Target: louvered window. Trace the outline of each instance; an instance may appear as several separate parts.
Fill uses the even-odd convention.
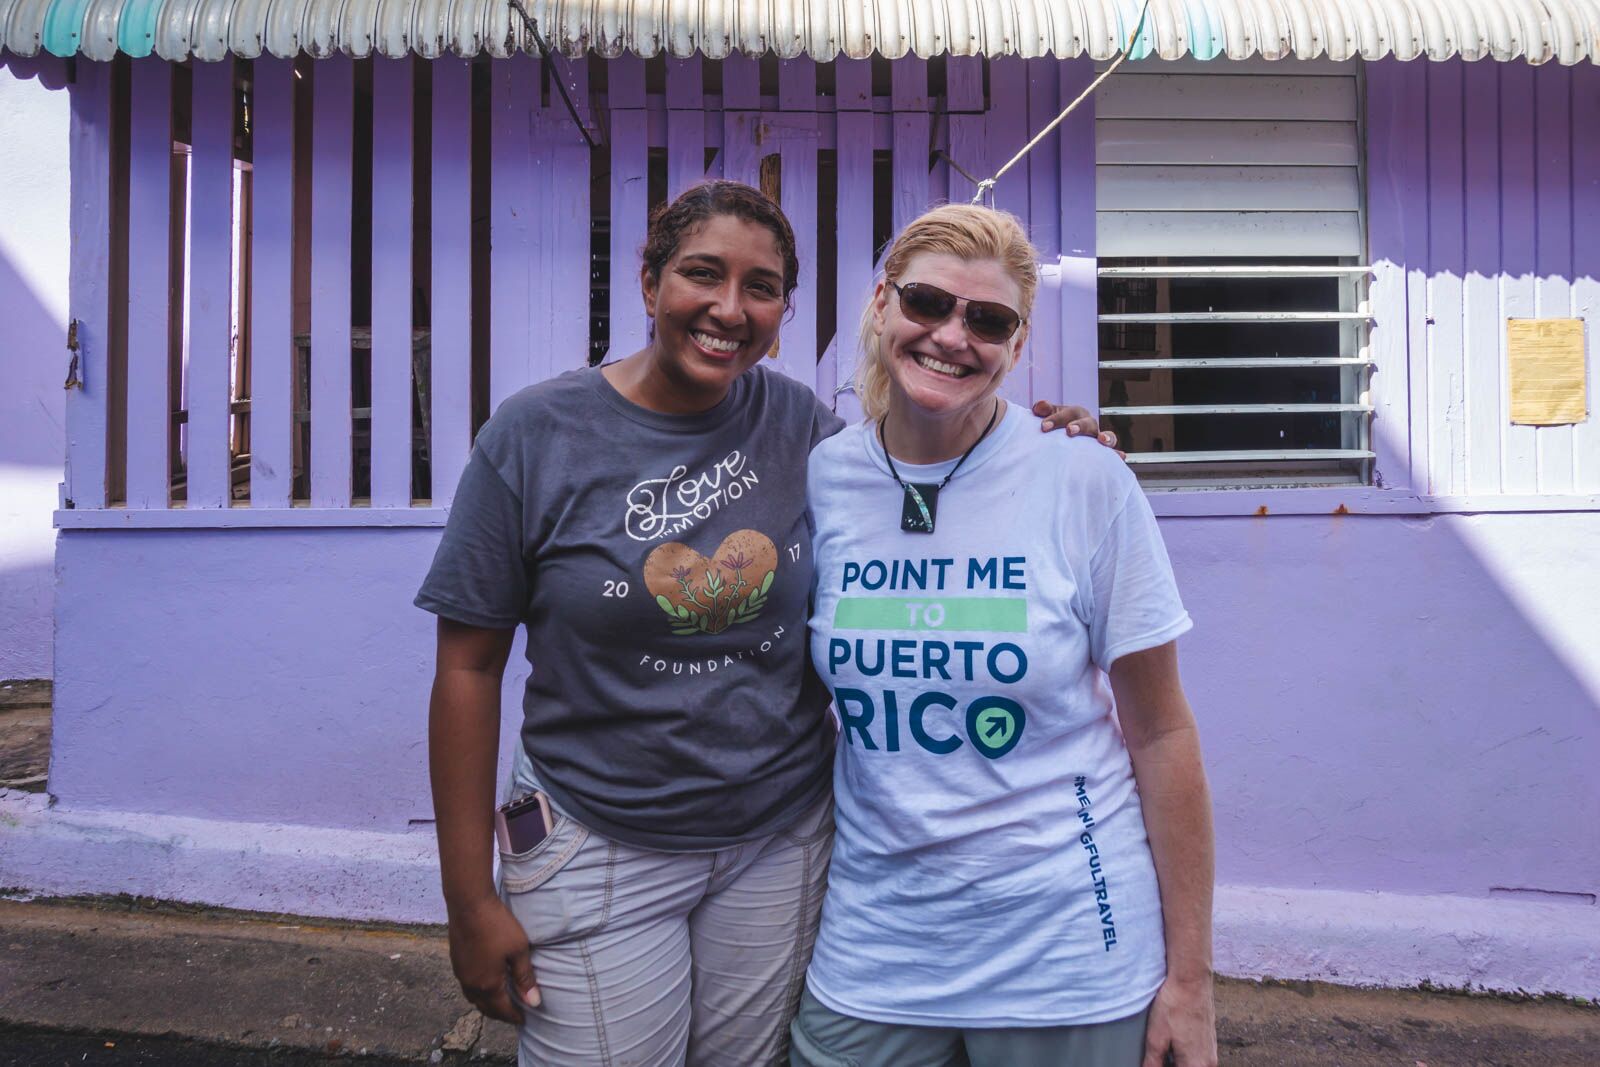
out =
[[[1139,63],[1110,78],[1097,106],[1097,244],[1099,259],[1099,376],[1102,419],[1120,437],[1142,479],[1152,485],[1313,484],[1365,482],[1370,478],[1370,381],[1357,74],[1349,65],[1260,63],[1241,73],[1213,74],[1202,66]]]

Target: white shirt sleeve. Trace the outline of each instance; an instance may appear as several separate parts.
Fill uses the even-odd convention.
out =
[[[1090,648],[1093,662],[1107,672],[1118,657],[1167,643],[1192,628],[1192,622],[1182,604],[1171,565],[1153,513],[1143,491],[1135,483],[1128,488],[1120,509],[1091,559],[1092,615],[1090,623]]]

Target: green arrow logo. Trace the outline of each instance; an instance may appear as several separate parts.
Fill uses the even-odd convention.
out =
[[[998,697],[987,697],[974,702],[967,711],[967,733],[974,746],[987,758],[996,759],[1010,752],[1019,741],[1025,725],[1026,717],[1022,707],[1014,701]]]

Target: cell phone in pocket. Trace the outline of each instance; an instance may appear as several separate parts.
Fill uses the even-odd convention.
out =
[[[498,846],[502,852],[513,855],[531,850],[549,835],[553,827],[551,811],[547,797],[539,790],[510,800],[496,810],[495,827]]]

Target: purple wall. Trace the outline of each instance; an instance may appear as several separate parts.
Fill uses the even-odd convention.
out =
[[[1600,782],[1592,772],[1600,762],[1600,651],[1595,648],[1592,605],[1600,602],[1600,514],[1398,517],[1359,516],[1169,519],[1162,526],[1196,629],[1181,644],[1185,685],[1199,717],[1216,801],[1221,883],[1485,896],[1505,890],[1576,895],[1600,892]]]
[[[68,269],[68,200],[64,178],[68,170],[68,100],[62,62],[50,57],[32,61],[0,55],[0,279],[0,435],[0,679],[50,677],[52,667],[51,624],[53,528],[49,517],[56,504],[65,447],[63,391]]]
[[[433,657],[433,618],[410,604],[439,539],[437,529],[376,530],[63,531],[56,559],[61,596],[56,622],[63,669],[58,672],[50,789],[64,806],[391,831],[432,817],[426,774],[426,712]],[[525,661],[516,652],[507,673],[506,725],[516,726]]]
[[[1600,602],[1600,514],[1411,517],[1362,516],[1168,518],[1162,525],[1196,630],[1181,643],[1185,683],[1200,720],[1216,800],[1220,881],[1234,885],[1488,895],[1595,894],[1600,866],[1597,704],[1600,656],[1592,641],[1592,605]],[[438,538],[428,530],[63,532],[57,558],[62,594],[55,754],[50,787],[61,806],[392,831],[431,818],[425,774],[425,711],[432,653],[432,620],[409,602]],[[507,737],[519,714],[517,670],[505,700]]]

